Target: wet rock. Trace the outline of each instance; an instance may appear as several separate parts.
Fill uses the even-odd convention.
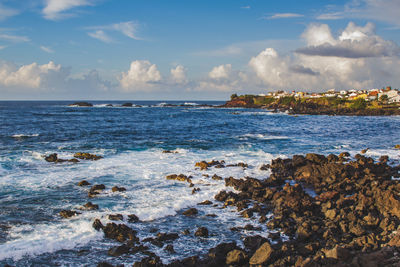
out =
[[[185,235],[189,235],[190,233],[189,229],[186,229],[182,231],[182,234]]]
[[[190,208],[182,213],[184,214],[182,215],[189,216],[194,216],[198,214],[198,210],[195,208]]]
[[[249,209],[248,210],[244,210],[244,211],[240,213],[242,217],[246,218],[250,218],[253,217],[253,210]]]
[[[161,241],[162,242],[175,240],[180,237],[179,236],[177,233],[158,233],[157,236],[157,240]]]
[[[226,264],[229,265],[241,265],[245,263],[248,257],[244,251],[242,250],[236,249],[229,252],[228,253],[226,257]]]
[[[94,197],[95,196],[105,189],[105,185],[103,184],[99,184],[92,186],[88,193],[89,198],[90,197]]]
[[[69,104],[69,106],[73,106],[86,107],[91,107],[94,105],[88,102],[74,102],[73,104]]]
[[[177,151],[165,150],[161,152],[163,153],[172,154],[176,154],[180,152]]]
[[[197,193],[198,192],[202,190],[199,188],[193,188],[192,193],[193,194]]]
[[[95,219],[92,225],[93,228],[98,231],[103,229],[104,227],[104,226],[99,219]]]
[[[94,154],[78,152],[74,154],[74,157],[77,158],[85,160],[98,160],[103,158],[104,157],[100,156]]]
[[[257,235],[255,236],[251,236],[245,237],[244,241],[243,242],[246,249],[252,254],[254,254],[257,249],[263,244],[268,241],[267,239],[261,236]]]
[[[208,237],[209,235],[208,229],[205,227],[200,227],[196,230],[195,235],[195,236],[200,237]]]
[[[83,209],[88,210],[98,210],[99,208],[100,207],[96,204],[91,203],[93,202],[87,202],[87,203],[83,205]]]
[[[114,267],[114,265],[110,264],[107,262],[101,262],[97,264],[97,267]]]
[[[107,238],[116,240],[120,242],[124,242],[128,240],[133,241],[138,241],[138,238],[136,236],[136,231],[133,230],[127,226],[123,224],[107,223],[107,224],[103,229],[106,238]]]
[[[198,205],[212,205],[213,204],[210,200],[206,200],[204,201],[197,204]]]
[[[108,218],[109,220],[118,221],[122,221],[123,219],[123,215],[121,214],[110,214],[109,216],[108,214]]]
[[[166,245],[164,249],[170,253],[175,253],[175,252],[174,248],[172,244],[168,244],[170,245]]]
[[[274,251],[269,242],[267,241],[257,249],[250,259],[249,262],[250,265],[262,265],[266,264],[271,260],[272,260],[273,253]]]
[[[139,218],[134,214],[130,214],[129,216],[128,214],[128,222],[135,223],[135,222],[139,222]]]
[[[122,192],[126,191],[126,188],[122,187],[115,186],[113,187],[112,188],[112,192]]]
[[[231,251],[237,249],[241,249],[239,248],[238,248],[235,242],[230,242],[232,243],[222,243],[213,248],[210,249],[208,255],[209,263],[205,265],[208,266],[222,266],[226,264],[226,262],[227,254]]]
[[[87,186],[91,184],[85,180],[80,181],[77,185],[80,186]]]
[[[195,167],[201,168],[199,169],[201,170],[206,170],[210,167],[223,168],[225,163],[224,161],[217,161],[213,160],[209,162],[203,161],[195,163]]]
[[[81,213],[75,211],[69,210],[61,210],[63,211],[59,211],[61,212],[59,213],[61,217],[66,218],[70,218],[79,214]]]
[[[57,162],[58,158],[56,153],[52,153],[54,154],[50,154],[50,155],[45,157],[45,160],[48,162]]]
[[[215,174],[212,176],[213,181],[214,180],[222,180],[222,177]]]
[[[120,106],[125,107],[132,107],[133,105],[133,103],[127,102],[128,103],[124,103]]]
[[[177,174],[172,174],[167,176],[166,175],[166,179],[170,180],[174,180],[186,182],[190,183],[192,182],[191,179],[190,175],[189,177],[183,174],[175,175]]]
[[[396,149],[400,149],[400,144],[397,144],[393,147]]]
[[[207,214],[204,216],[213,218],[218,217],[216,214]]]
[[[361,150],[361,154],[364,154],[370,149],[368,148]]]
[[[130,249],[130,247],[124,244],[122,245],[110,248],[108,251],[108,255],[116,257],[121,256],[121,255],[129,253]]]
[[[154,255],[144,258],[139,262],[135,262],[133,265],[133,267],[155,267],[163,265],[159,257],[154,254]]]

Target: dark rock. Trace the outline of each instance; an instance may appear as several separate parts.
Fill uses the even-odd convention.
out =
[[[122,221],[123,219],[123,215],[121,214],[110,214],[109,216],[108,214],[108,218],[109,220],[118,221]]]
[[[129,253],[130,247],[124,244],[122,245],[110,248],[108,251],[108,255],[116,257],[121,256],[121,255]]]
[[[104,228],[103,224],[101,222],[99,219],[95,219],[92,225],[94,229],[98,231]]]
[[[222,180],[222,177],[215,174],[212,176],[213,181],[214,180]]]
[[[212,205],[213,203],[211,201],[207,200],[204,201],[197,204],[198,205]]]
[[[82,206],[85,208],[83,209],[88,210],[98,210],[99,208],[100,207],[96,204],[91,203],[93,202],[88,202]]]
[[[133,230],[127,226],[123,224],[107,223],[107,224],[103,229],[106,238],[114,239],[120,242],[123,242],[129,240],[134,241],[138,241],[138,238],[136,236],[136,231]]]
[[[199,188],[193,188],[192,193],[193,194],[197,193],[198,192],[202,190]]]
[[[179,236],[177,233],[158,233],[157,236],[157,240],[162,241],[162,242],[174,240],[180,237]]]
[[[114,265],[110,264],[107,262],[101,262],[97,264],[97,267],[114,267]]]
[[[198,214],[198,210],[195,208],[190,208],[182,213],[184,214],[182,215],[190,216],[194,216]]]
[[[139,222],[139,218],[134,214],[130,214],[132,215],[128,215],[128,222],[135,223],[135,222]]]
[[[132,103],[128,102],[126,103],[124,103],[120,106],[125,107],[131,107],[134,105]]]
[[[74,102],[74,103],[69,105],[69,106],[73,106],[86,107],[91,107],[94,105],[88,102]]]
[[[59,211],[61,212],[59,213],[61,217],[65,218],[69,218],[77,215],[81,213],[75,211],[69,210],[61,210],[63,211]]]
[[[115,186],[113,187],[112,188],[112,192],[122,192],[126,191],[126,188],[122,187]]]
[[[58,158],[56,153],[52,153],[54,154],[50,154],[50,155],[45,157],[45,160],[48,162],[57,162]]]
[[[195,235],[195,236],[202,237],[208,237],[209,233],[207,228],[205,227],[200,227],[196,230]]]
[[[174,248],[172,244],[170,244],[166,246],[165,247],[164,249],[169,252],[171,253],[175,253],[175,252]]]
[[[174,174],[166,176],[166,179],[170,180],[174,180],[186,182],[191,183],[191,177],[189,177],[183,174],[175,175],[177,174]]]
[[[91,184],[85,180],[80,181],[77,185],[80,186],[86,186]]]
[[[90,190],[91,193],[97,193],[104,190],[105,189],[105,185],[103,184],[98,184],[93,186],[92,186]]]

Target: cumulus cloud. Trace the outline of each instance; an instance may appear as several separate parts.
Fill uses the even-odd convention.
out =
[[[400,47],[391,41],[387,41],[376,35],[374,31],[375,26],[371,23],[367,23],[364,27],[357,26],[351,21],[343,32],[335,39],[332,35],[328,25],[324,24],[318,25],[314,24],[309,27],[308,28],[303,35],[307,42],[308,46],[296,50],[297,53],[313,56],[325,56],[349,58],[382,57],[380,56],[395,56],[400,54]]]
[[[276,19],[293,18],[304,17],[304,15],[295,13],[278,13],[274,14],[270,16],[265,18],[266,19]]]
[[[106,43],[112,43],[113,41],[113,39],[106,34],[103,30],[97,30],[93,32],[89,32],[88,35],[91,37],[99,40]]]
[[[71,9],[82,6],[86,6],[93,5],[93,1],[89,0],[45,0],[45,6],[42,11],[43,12],[44,18],[51,20],[57,20],[65,18],[71,16],[71,14],[64,12]]]
[[[47,79],[51,76],[61,72],[61,65],[57,65],[50,61],[49,63],[41,65],[34,63],[28,65],[24,65],[18,68],[12,63],[3,62],[0,67],[0,84],[7,87],[15,87],[30,88],[39,89]]]
[[[179,84],[183,84],[187,83],[186,73],[186,69],[181,65],[177,65],[176,67],[171,69],[170,71],[171,77],[173,82]]]
[[[141,39],[137,36],[138,26],[138,24],[132,21],[127,21],[129,22],[122,22],[114,24],[111,25],[110,28],[120,32],[124,35],[132,39],[139,40]]]
[[[226,64],[224,65],[220,65],[215,67],[209,72],[208,76],[213,79],[225,79],[229,78],[230,74],[232,70],[232,65],[230,64]]]
[[[375,34],[373,24],[367,24],[363,27],[350,23],[337,37],[333,36],[328,25],[311,24],[305,31],[302,36],[306,42],[307,46],[296,50],[295,54],[279,55],[274,48],[267,48],[249,61],[249,66],[263,84],[272,89],[284,89],[323,90],[327,88],[358,89],[378,87],[388,84],[396,84],[400,83],[398,76],[400,72],[400,60],[398,54],[398,46],[394,43],[383,39]]]
[[[156,65],[151,63],[146,60],[137,60],[131,62],[130,68],[127,72],[123,72],[119,80],[121,88],[126,91],[140,91],[150,89],[156,84],[161,81],[162,77]]]

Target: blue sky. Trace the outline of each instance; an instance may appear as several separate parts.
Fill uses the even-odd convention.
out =
[[[343,89],[380,87],[388,85],[399,87],[400,77],[399,43],[400,35],[400,0],[318,1],[264,1],[258,0],[182,1],[75,0],[0,0],[0,99],[227,99],[231,93],[261,93],[277,89],[292,90],[319,91],[331,88]]]

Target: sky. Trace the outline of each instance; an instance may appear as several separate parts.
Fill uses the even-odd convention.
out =
[[[259,0],[33,0],[0,0],[0,100],[227,100],[231,94],[258,94],[277,90],[319,92],[334,88],[338,90],[381,88],[390,85],[395,88],[400,88],[400,0],[283,0],[279,1]]]

